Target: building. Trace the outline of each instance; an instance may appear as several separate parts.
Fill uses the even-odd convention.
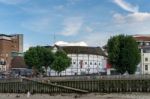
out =
[[[23,34],[16,34],[12,35],[0,34],[0,72],[3,71],[8,71],[11,67],[11,65],[12,53],[18,53],[16,52],[20,53],[18,52],[22,53],[23,51]]]
[[[26,65],[23,57],[19,56],[15,56],[11,61],[11,69],[20,69],[25,68],[26,70],[27,66],[28,65]]]
[[[139,65],[138,66],[137,71],[141,74],[150,74],[150,35],[135,35],[133,36],[136,41],[137,41],[139,48],[139,49],[141,53],[141,61]]]
[[[72,61],[71,64],[71,66],[64,71],[60,73],[62,74],[60,75],[79,75],[94,74],[98,74],[102,72],[104,72],[106,63],[105,60],[105,56],[106,56],[100,47],[96,47],[80,46],[56,46],[56,45],[53,47],[47,46],[48,48],[52,48],[53,50],[53,52],[55,52],[60,49],[66,52],[69,58],[70,57]],[[50,75],[48,76],[54,76],[58,74],[55,72],[56,71],[50,70],[48,74]]]
[[[28,69],[27,65],[26,65],[23,57],[21,56],[14,56],[12,60],[11,61],[11,76],[13,77],[26,76],[31,76],[32,74],[32,69]]]

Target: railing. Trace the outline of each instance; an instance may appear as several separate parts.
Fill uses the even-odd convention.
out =
[[[73,93],[80,90],[84,91],[83,90],[90,92],[150,92],[150,76],[148,75],[129,75],[123,76],[117,75],[119,76],[81,76],[65,77],[60,78],[62,77],[49,78],[51,77],[45,78],[30,78],[29,80],[25,79],[6,79],[0,80],[0,92],[18,93],[18,92],[22,93],[26,93],[28,91],[35,93],[60,93],[64,92],[65,93]]]
[[[11,82],[19,82],[23,80],[20,78],[2,78],[4,79],[0,79],[0,83]]]
[[[59,81],[66,80],[71,80],[69,81],[74,80],[114,80],[123,79],[121,80],[126,79],[134,79],[132,80],[137,79],[150,79],[150,75],[108,75],[106,76],[68,76],[58,77],[60,76],[56,77],[52,77],[38,78],[35,79],[39,80],[53,80],[51,81],[56,80],[61,80]]]

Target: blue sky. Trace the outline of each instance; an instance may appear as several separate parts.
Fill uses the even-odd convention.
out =
[[[26,49],[30,46],[43,45],[53,45],[53,43],[57,41],[74,42],[84,41],[91,46],[103,46],[107,41],[108,37],[118,34],[127,34],[131,35],[138,34],[150,34],[150,0],[0,0],[0,33],[10,34],[19,33],[24,34],[24,49]],[[55,40],[53,39],[55,33]]]

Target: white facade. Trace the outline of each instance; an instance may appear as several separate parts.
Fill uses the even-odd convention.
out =
[[[150,49],[147,49],[145,52],[142,48],[141,51],[141,74],[150,74]]]
[[[139,49],[141,52],[141,61],[139,65],[137,67],[138,71],[137,69],[138,74],[150,74],[150,35],[135,35],[133,36],[138,44]]]
[[[71,59],[71,66],[64,71],[61,72],[61,75],[77,75],[92,74],[100,74],[98,73],[103,72],[104,68],[106,68],[106,61],[104,57],[105,56],[100,55],[90,54],[68,54],[68,57],[72,58]],[[54,76],[58,74],[54,71],[52,70],[51,69],[48,73],[49,76]],[[56,50],[55,46],[53,49],[56,51]]]

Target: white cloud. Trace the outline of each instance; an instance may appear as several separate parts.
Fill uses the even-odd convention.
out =
[[[138,13],[129,14],[126,16],[129,20],[130,19],[137,21],[143,21],[150,20],[150,13],[144,12],[136,12]]]
[[[130,12],[138,12],[139,7],[137,6],[131,5],[130,3],[126,2],[123,0],[114,0],[114,4],[115,3],[123,9]]]
[[[110,36],[110,34],[108,34],[101,32],[92,32],[94,33],[89,33],[89,34],[84,36],[82,39],[82,40],[88,44],[90,46],[101,46],[101,47],[105,45],[106,44],[108,39]],[[104,34],[105,34],[105,35],[104,36]]]
[[[29,0],[0,0],[1,3],[12,5],[23,3],[24,2]]]
[[[142,12],[144,13],[140,12],[136,12],[138,13],[132,13],[125,15],[124,15],[117,13],[114,14],[113,17],[117,23],[122,23],[129,22],[127,23],[136,22],[142,22],[150,20],[150,13]]]
[[[118,13],[115,13],[113,16],[113,18],[116,20],[113,20],[117,23],[124,23],[125,19],[126,18],[122,15]]]
[[[132,12],[127,14],[127,15],[120,14],[116,13],[118,14],[115,13],[113,16],[116,20],[115,21],[119,23],[127,22],[131,23],[132,22],[143,22],[149,20],[150,20],[150,13],[146,12],[140,12],[138,8],[140,8],[138,6],[134,6],[129,3],[124,1],[125,0],[114,0],[115,3],[123,9],[127,11]]]
[[[81,41],[82,42],[68,42],[62,41],[58,41],[54,44],[60,46],[88,46],[85,42]]]
[[[70,18],[66,18],[63,23],[64,28],[63,29],[60,33],[61,34],[67,36],[78,34],[78,33],[82,26],[83,25],[83,21],[81,17],[68,17]]]
[[[121,15],[122,18],[123,16],[123,19],[118,16],[120,19],[121,20],[117,19],[113,20],[113,22],[109,25],[108,23],[107,28],[106,32],[107,31],[110,31],[112,33],[123,33],[131,35],[132,33],[132,35],[137,34],[149,34],[150,28],[149,29],[150,25],[150,20],[149,18],[145,19],[145,17],[143,21],[143,19],[138,20],[140,19],[133,18],[132,14],[130,17],[130,15],[128,16],[129,15],[125,16]]]

